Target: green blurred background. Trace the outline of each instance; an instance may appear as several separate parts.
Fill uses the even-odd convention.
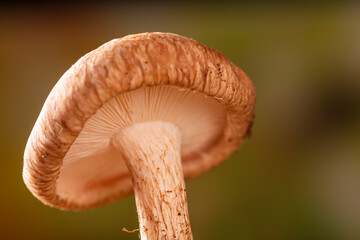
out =
[[[257,90],[256,117],[252,136],[233,157],[213,171],[187,182],[190,216],[195,239],[298,240],[345,240],[360,239],[360,4],[353,2],[310,2],[291,4],[262,2],[254,3],[218,3],[153,3],[145,2],[127,3],[100,3],[53,5],[2,5],[0,12],[0,92],[1,102],[0,127],[1,131],[0,192],[0,239],[138,239],[137,233],[124,233],[121,228],[134,229],[138,227],[136,210],[133,196],[111,205],[99,209],[81,212],[65,212],[45,206],[31,195],[22,181],[22,158],[25,144],[46,97],[60,76],[81,56],[111,39],[134,33],[157,31],[178,33],[195,39],[224,53],[236,64],[246,71],[253,81]]]

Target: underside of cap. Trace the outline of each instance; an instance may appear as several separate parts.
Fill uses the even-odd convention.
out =
[[[108,149],[111,136],[123,127],[136,122],[158,120],[172,122],[183,131],[182,158],[185,178],[196,176],[218,165],[238,149],[248,132],[252,122],[255,97],[255,90],[247,75],[234,65],[222,54],[193,40],[178,35],[166,33],[144,33],[113,40],[84,56],[63,75],[51,92],[46,101],[29,138],[25,151],[23,178],[30,191],[45,204],[63,209],[81,210],[99,206],[118,200],[132,192],[131,180],[127,173],[126,166],[116,153]]]
[[[203,94],[174,86],[160,85],[161,86],[145,87],[118,95],[108,101],[92,116],[86,122],[81,132],[71,146],[64,158],[57,184],[57,194],[61,197],[81,205],[97,200],[99,195],[105,195],[132,189],[130,175],[122,153],[117,149],[113,147],[113,138],[125,129],[139,123],[145,123],[160,122],[173,124],[181,134],[181,157],[183,164],[184,174],[187,175],[188,165],[199,159],[192,157],[206,152],[216,143],[223,133],[226,123],[226,110],[224,106],[212,98],[207,97]],[[159,143],[148,143],[155,146]]]

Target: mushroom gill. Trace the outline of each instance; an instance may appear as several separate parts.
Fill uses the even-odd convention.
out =
[[[183,160],[190,156],[207,150],[222,134],[226,123],[226,110],[224,106],[213,99],[201,93],[183,89],[173,86],[161,85],[163,86],[143,87],[133,91],[123,93],[111,99],[106,103],[92,116],[88,119],[79,135],[74,142],[64,159],[60,172],[57,188],[57,194],[79,203],[98,200],[99,195],[106,196],[114,192],[114,188],[121,192],[132,192],[132,186],[127,167],[122,157],[111,145],[113,137],[123,129],[137,123],[160,121],[172,123],[181,131],[181,156]]]

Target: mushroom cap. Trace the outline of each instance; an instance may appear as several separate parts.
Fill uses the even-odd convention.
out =
[[[113,98],[131,91],[135,91],[141,87],[170,86],[202,94],[214,100],[225,108],[225,123],[221,135],[206,148],[183,159],[183,169],[185,178],[190,178],[201,174],[220,164],[239,148],[243,141],[249,133],[254,115],[255,89],[251,81],[245,73],[231,62],[225,55],[191,39],[174,34],[166,33],[142,33],[128,36],[108,42],[79,59],[59,80],[47,98],[28,140],[24,155],[24,165],[23,174],[24,182],[33,195],[46,204],[60,209],[81,210],[101,206],[116,201],[130,194],[133,190],[129,174],[112,182],[120,187],[107,186],[106,192],[100,189],[88,199],[79,202],[65,194],[60,194],[58,189],[59,179],[66,155],[80,134],[89,119]]]

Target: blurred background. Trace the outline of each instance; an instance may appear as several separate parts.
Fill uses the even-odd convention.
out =
[[[46,97],[61,75],[81,56],[112,39],[135,33],[157,31],[177,33],[197,40],[222,52],[252,77],[257,90],[256,118],[251,137],[231,159],[209,173],[187,182],[190,215],[194,239],[299,240],[360,240],[360,4],[354,2],[312,1],[290,4],[278,2],[237,3],[211,2],[205,3],[157,2],[116,3],[91,1],[87,3],[55,5],[45,4],[0,4],[0,96],[1,100],[0,131],[1,160],[0,165],[0,239],[138,239],[138,233],[124,233],[121,228],[134,229],[138,227],[134,196],[103,208],[81,212],[65,212],[45,206],[31,195],[22,181],[22,160],[25,144]]]

